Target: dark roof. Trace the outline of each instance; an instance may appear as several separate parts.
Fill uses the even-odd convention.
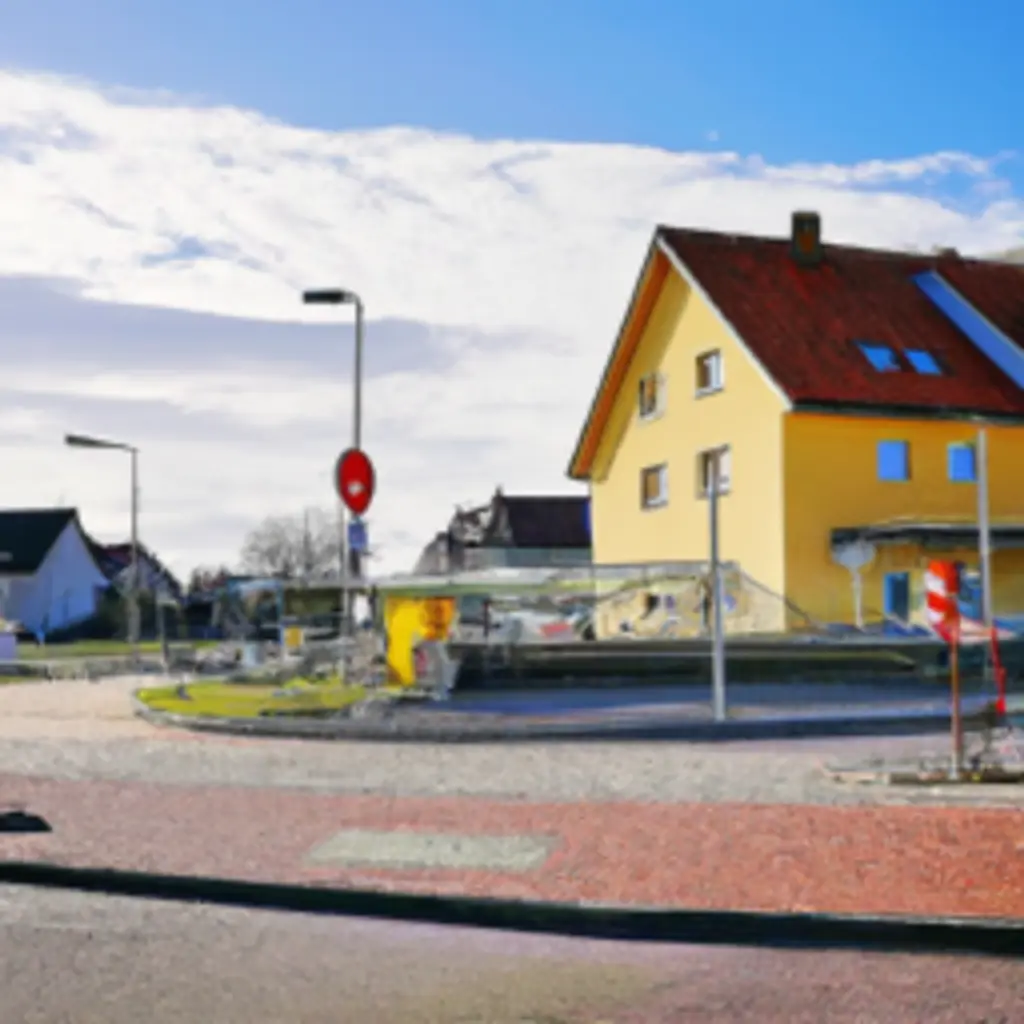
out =
[[[86,537],[87,545],[100,571],[112,582],[122,573],[130,567],[132,558],[132,547],[130,543],[101,544],[90,537]],[[144,545],[139,543],[140,573],[146,573],[143,567],[147,564],[161,577],[174,596],[179,597],[184,593],[180,583],[155,554]]]
[[[52,547],[69,523],[77,520],[77,510],[69,508],[49,508],[45,509],[23,509],[0,511],[0,575],[30,575],[36,572]]]
[[[802,268],[792,259],[789,240],[727,235],[660,226],[656,235],[679,258],[779,387],[795,404],[865,406],[1015,416],[1024,415],[1024,392],[974,345],[931,301],[913,281],[914,274],[934,270],[1016,344],[1024,349],[1024,266],[963,258],[955,254],[922,255],[823,244],[824,260],[819,266]],[[873,369],[855,343],[860,340],[885,344],[897,352],[918,348],[931,352],[945,372],[937,377],[910,372],[879,373]]]
[[[589,498],[576,496],[514,496],[500,495],[496,498],[504,507],[513,546],[521,548],[590,548]]]

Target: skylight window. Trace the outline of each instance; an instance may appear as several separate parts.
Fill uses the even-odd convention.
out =
[[[885,345],[865,342],[858,342],[861,351],[875,370],[882,372],[897,372],[902,368],[893,349]]]
[[[906,350],[905,354],[908,360],[915,371],[921,374],[930,375],[942,375],[942,370],[935,358],[930,352],[923,350]]]

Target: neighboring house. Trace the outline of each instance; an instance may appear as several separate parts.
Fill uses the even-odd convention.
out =
[[[790,239],[770,239],[659,227],[655,232],[631,301],[568,468],[570,478],[590,484],[595,562],[614,563],[706,558],[709,545],[708,482],[719,465],[721,555],[820,620],[853,620],[851,574],[835,562],[837,554],[862,538],[873,557],[862,573],[865,608],[912,619],[922,603],[923,572],[929,558],[948,557],[978,567],[976,435],[980,424],[987,424],[994,606],[997,615],[1024,611],[1024,267],[1005,262],[966,259],[951,251],[928,255],[822,245],[817,214],[795,214]]]
[[[153,552],[140,543],[138,549],[139,590],[151,594],[159,593],[179,605],[184,600],[184,590],[181,584]],[[122,592],[130,589],[132,569],[132,547],[131,543],[101,544],[87,537],[88,545],[95,561],[107,580]]]
[[[71,626],[92,616],[110,583],[94,560],[89,540],[83,531],[75,509],[24,509],[0,511],[0,617],[18,622],[24,629],[36,633],[46,633]]]
[[[468,510],[457,509],[446,531],[439,533],[423,552],[415,570],[418,574],[441,573],[475,569],[502,567],[529,568],[568,567],[588,564],[591,560],[589,501],[585,496],[507,496],[498,488],[489,504]]]

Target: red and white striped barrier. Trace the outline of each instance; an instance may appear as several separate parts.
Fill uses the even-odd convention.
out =
[[[966,644],[990,643],[995,639],[1010,639],[1015,635],[1009,630],[987,627],[983,622],[963,617],[960,611],[957,596],[959,588],[959,574],[955,562],[933,561],[929,565],[925,578],[926,600],[926,619],[929,626],[946,642],[952,642],[955,631],[959,643]]]
[[[960,614],[957,596],[959,588],[959,573],[955,563],[946,561],[932,561],[929,565],[925,578],[926,604],[925,612],[927,624],[943,639],[950,643],[960,619]]]

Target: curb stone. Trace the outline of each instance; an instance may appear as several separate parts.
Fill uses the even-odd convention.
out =
[[[381,707],[379,713],[331,718],[270,717],[247,719],[192,716],[152,709],[133,694],[134,714],[153,725],[224,735],[295,739],[468,743],[552,740],[644,740],[669,739],[696,742],[807,738],[817,736],[867,736],[930,733],[949,726],[949,714],[879,716],[864,720],[822,719],[736,719],[719,724],[706,719],[637,721],[610,718],[603,721],[511,720],[506,716],[474,712],[447,712],[398,711],[392,707]]]
[[[386,892],[332,887],[276,884],[62,866],[34,862],[0,861],[0,883],[170,901],[183,901],[259,909],[348,916],[614,940],[798,949],[850,949],[912,953],[988,955],[1006,959],[1024,959],[1024,921],[999,919],[877,917],[807,913],[776,913],[712,910],[677,910],[577,903],[535,902]]]

